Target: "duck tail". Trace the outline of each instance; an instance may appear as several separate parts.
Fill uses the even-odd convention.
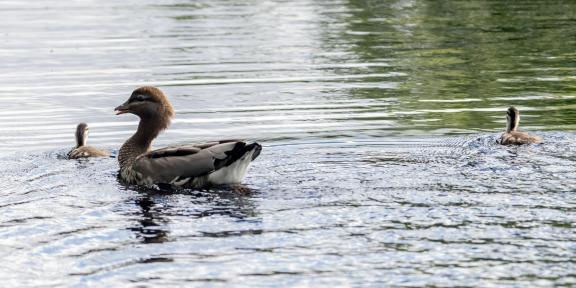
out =
[[[252,161],[256,159],[260,154],[262,149],[262,146],[258,143],[254,142],[254,143],[247,145],[246,146],[247,151],[254,151],[252,155]]]
[[[227,156],[225,159],[215,161],[215,166],[217,170],[223,167],[229,166],[237,161],[243,157],[248,153],[252,152],[251,161],[257,158],[260,154],[262,147],[260,144],[256,143],[247,144],[244,142],[236,142],[233,148],[229,151],[225,152]]]

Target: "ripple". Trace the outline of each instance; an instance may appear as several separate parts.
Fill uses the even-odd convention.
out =
[[[574,1],[491,1],[453,1],[450,6],[437,1],[273,1],[239,2],[220,0],[186,2],[178,0],[113,2],[11,1],[2,1],[0,91],[3,107],[0,113],[0,210],[0,252],[2,259],[0,278],[5,286],[177,286],[240,283],[251,286],[574,286],[574,187],[576,183],[574,133],[576,115],[573,111],[574,63],[573,19]],[[228,187],[175,191],[143,188],[119,183],[116,158],[69,161],[64,157],[74,143],[74,127],[81,121],[91,126],[89,144],[115,151],[136,130],[137,118],[132,115],[114,116],[113,110],[140,85],[158,85],[170,98],[177,112],[173,125],[154,142],[158,146],[225,138],[246,138],[261,142],[264,148],[244,183],[253,193],[237,196]],[[506,148],[495,143],[504,126],[506,107],[515,105],[523,112],[521,128],[544,137],[544,144]]]

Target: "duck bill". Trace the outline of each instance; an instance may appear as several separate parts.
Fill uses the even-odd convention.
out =
[[[126,103],[123,104],[115,108],[114,110],[116,113],[116,115],[124,114],[130,112],[129,108],[127,107]]]

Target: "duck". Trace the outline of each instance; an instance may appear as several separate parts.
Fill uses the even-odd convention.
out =
[[[152,142],[163,131],[168,128],[175,113],[172,105],[166,96],[160,89],[150,86],[144,86],[134,90],[128,100],[114,109],[117,115],[129,113],[135,115],[140,118],[137,130],[121,147],[118,154],[118,161],[120,168],[119,176],[124,182],[149,187],[156,185],[162,187],[169,186],[173,188],[206,188],[216,185],[241,185],[249,166],[260,154],[262,146],[256,142],[248,143],[241,140],[222,140],[196,144],[188,144],[171,146],[155,150],[150,149]]]
[[[87,123],[78,123],[75,134],[76,142],[76,147],[74,148],[67,154],[69,159],[76,159],[92,157],[105,157],[110,156],[109,152],[95,148],[90,146],[86,146],[89,130]]]
[[[518,109],[514,107],[509,107],[507,111],[507,122],[506,131],[502,134],[500,138],[499,143],[503,145],[512,145],[535,144],[539,143],[543,140],[540,137],[531,135],[525,132],[518,131],[518,128],[520,120],[520,114]]]

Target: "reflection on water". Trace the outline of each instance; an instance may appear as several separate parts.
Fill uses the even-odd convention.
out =
[[[148,195],[144,197],[136,200],[136,204],[141,208],[141,215],[137,215],[138,219],[139,225],[138,227],[129,228],[130,230],[135,232],[138,237],[142,239],[143,243],[161,243],[166,241],[168,232],[160,227],[158,222],[165,224],[166,220],[162,216],[162,210],[158,211],[151,210],[154,208],[155,204]]]
[[[52,286],[199,285],[336,286],[554,286],[575,284],[575,204],[572,187],[576,186],[574,147],[576,67],[575,2],[570,0],[468,1],[397,0],[200,1],[51,1],[0,3],[0,100],[0,176],[0,257],[0,278],[5,286]],[[67,161],[63,156],[74,144],[74,127],[81,121],[92,126],[89,144],[115,151],[136,128],[135,116],[115,117],[112,110],[138,85],[158,85],[168,94],[178,113],[172,127],[158,138],[156,145],[230,138],[248,138],[261,142],[265,149],[250,171],[245,184],[254,192],[241,196],[224,187],[207,191],[177,191],[149,190],[118,183],[116,158]],[[505,124],[505,109],[513,104],[522,110],[521,127],[545,138],[544,144],[521,147],[501,147],[494,143]]]
[[[205,191],[175,190],[167,190],[161,191],[132,186],[132,189],[136,189],[143,195],[136,199],[130,199],[140,209],[132,213],[136,221],[136,226],[127,228],[134,232],[136,237],[144,243],[160,243],[168,241],[173,241],[176,239],[170,239],[169,233],[170,222],[168,216],[175,216],[184,217],[192,219],[200,219],[206,217],[226,217],[235,218],[240,221],[248,218],[252,221],[259,221],[256,213],[254,204],[251,199],[254,192],[250,194],[238,194],[225,187],[221,187],[226,190],[213,189]],[[189,207],[182,207],[173,203],[175,196],[181,196],[190,197]],[[213,237],[219,237],[227,232],[219,232],[215,233],[206,232],[202,232],[200,236],[208,236],[214,233]],[[202,207],[209,202],[210,207]]]

